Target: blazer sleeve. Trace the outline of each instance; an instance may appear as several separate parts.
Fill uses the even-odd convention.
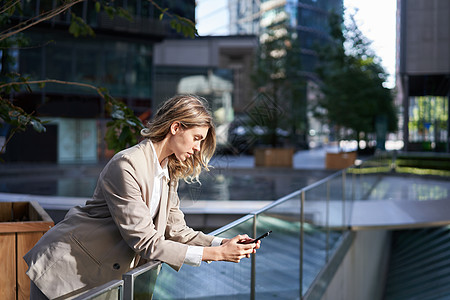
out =
[[[141,187],[146,182],[140,182],[136,175],[139,164],[135,162],[127,155],[122,155],[116,159],[112,160],[103,174],[101,174],[98,185],[109,208],[111,215],[119,230],[123,238],[130,247],[143,258],[153,260],[159,260],[168,264],[176,270],[180,269],[184,261],[188,247],[187,245],[177,242],[165,239],[163,230],[162,233],[156,229],[147,206],[143,198]],[[148,176],[144,176],[148,181]]]
[[[171,184],[169,195],[169,212],[167,224],[165,234],[167,239],[173,240],[181,243],[191,245],[198,246],[202,246],[206,247],[211,245],[214,236],[207,235],[200,231],[195,231],[191,228],[186,225],[184,215],[180,208],[180,201],[177,192],[177,184]]]

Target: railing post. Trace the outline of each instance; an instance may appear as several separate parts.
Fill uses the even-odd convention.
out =
[[[353,168],[352,177],[352,200],[351,198],[352,202],[355,200],[355,172]]]
[[[134,277],[132,276],[123,276],[122,278],[124,282],[123,296],[123,300],[133,300],[134,288]]]
[[[343,224],[341,225],[345,226],[346,222],[346,213],[345,209],[346,199],[345,189],[346,181],[346,170],[343,170],[342,175],[342,218]]]
[[[330,215],[329,211],[330,201],[330,181],[327,181],[326,184],[326,262],[328,262],[329,258],[329,242],[330,230],[329,221]]]
[[[255,300],[256,298],[256,254],[252,255],[251,256],[251,292],[250,296],[251,300]],[[253,219],[253,237],[256,238],[257,234],[257,214],[254,214]]]
[[[124,283],[123,296],[123,300],[133,300],[134,296],[134,286],[136,277],[141,276],[145,273],[149,274],[149,279],[146,283],[147,290],[143,292],[147,294],[147,297],[151,298],[154,292],[157,277],[161,269],[161,262],[154,261],[150,261],[143,265],[133,269],[126,273],[122,275],[122,279]]]
[[[305,222],[304,213],[305,193],[304,189],[303,191],[302,189],[301,196],[301,201],[300,206],[301,204],[300,211],[300,254],[299,271],[299,275],[300,287],[299,285],[300,299],[304,298],[303,297],[303,255],[304,235],[304,220]]]

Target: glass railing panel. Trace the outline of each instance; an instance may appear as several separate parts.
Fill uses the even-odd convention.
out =
[[[255,299],[277,298],[282,299],[297,299],[300,291],[300,214],[301,208],[300,203],[300,195],[298,194],[283,202],[257,215],[257,236],[272,229],[272,233],[266,238],[262,240],[261,248],[257,252],[254,258],[255,262]]]
[[[239,264],[227,262],[213,262],[210,264],[202,263],[200,267],[194,267],[185,265],[177,272],[170,268],[168,265],[164,264],[158,277],[155,288],[153,299],[215,299],[219,298],[236,299],[249,299],[251,291],[251,259],[242,259]],[[243,218],[232,226],[218,234],[218,236],[230,238],[238,234],[248,233],[251,236],[253,232],[253,217],[249,216]]]
[[[345,230],[343,216],[348,214],[351,202],[347,201],[344,206],[342,199],[339,199],[339,193],[333,195],[332,190],[340,181],[343,185],[343,193],[347,193],[347,183],[346,178],[341,174],[330,177],[330,179],[316,185],[310,189],[305,189],[304,194],[304,207],[303,239],[302,256],[303,260],[302,264],[303,270],[303,295],[306,293],[319,273],[325,266],[336,249],[338,242],[342,235],[342,230]],[[344,215],[344,208],[347,212]]]
[[[82,295],[73,299],[76,300],[123,300],[123,290],[124,284],[123,280],[114,280],[105,284],[90,290]]]
[[[349,208],[351,208],[351,202],[346,199],[346,182],[343,176],[344,172],[339,172],[334,175],[329,177],[325,184],[328,192],[329,201],[330,217],[328,221],[329,226],[336,228],[342,228],[348,224],[351,216],[349,212]]]
[[[364,193],[364,189],[365,189],[362,184],[363,180],[363,176],[360,171],[361,170],[361,166],[357,166],[349,168],[346,171],[348,180],[350,181],[351,187],[350,198],[353,200],[362,200]]]

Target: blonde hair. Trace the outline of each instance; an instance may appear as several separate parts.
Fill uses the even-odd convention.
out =
[[[208,171],[208,164],[214,153],[216,146],[216,141],[215,128],[210,110],[206,99],[193,95],[176,95],[163,103],[156,113],[153,118],[141,132],[142,136],[148,138],[153,142],[159,142],[163,140],[170,131],[170,126],[175,122],[179,122],[183,127],[188,129],[198,126],[207,126],[209,129],[206,138],[201,142],[200,151],[195,152],[190,158],[183,162],[178,160],[173,153],[168,158],[168,169],[171,180],[183,179],[188,182],[199,182],[199,176],[203,168]]]

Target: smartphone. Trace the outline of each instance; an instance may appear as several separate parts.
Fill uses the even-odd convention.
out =
[[[271,230],[267,232],[258,237],[252,241],[244,242],[242,243],[245,244],[256,243],[257,241],[262,239],[268,236],[272,231]]]

